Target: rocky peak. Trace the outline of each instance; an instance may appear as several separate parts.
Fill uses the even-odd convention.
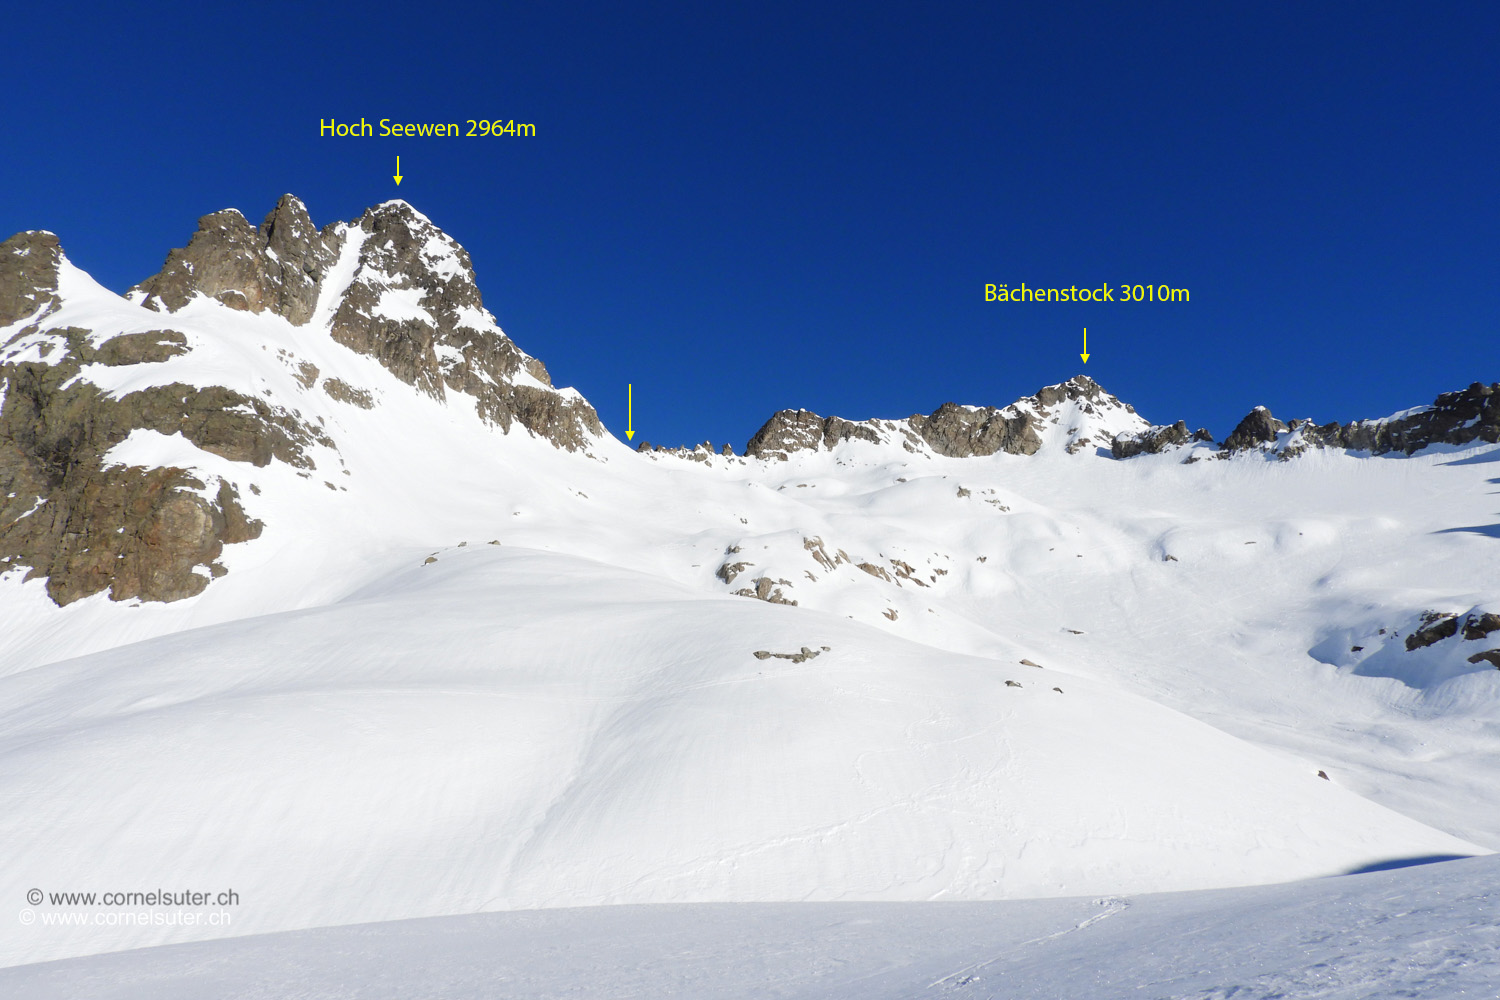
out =
[[[1133,408],[1121,402],[1088,376],[1079,374],[1060,384],[1044,387],[1027,400],[1043,407],[1052,407],[1068,400],[1106,407],[1122,407],[1133,413]]]
[[[48,594],[60,605],[106,591],[113,600],[175,601],[195,595],[224,573],[223,548],[257,538],[263,526],[243,508],[238,484],[260,492],[245,472],[280,462],[311,481],[320,461],[344,464],[313,394],[370,411],[380,397],[284,347],[266,355],[268,366],[223,385],[203,384],[203,372],[239,367],[243,357],[225,346],[218,310],[188,310],[167,328],[142,330],[141,311],[89,282],[64,282],[63,255],[55,235],[18,233],[0,248],[0,362],[0,573],[23,568],[28,579],[45,577]],[[411,206],[395,201],[371,209],[355,222],[316,230],[303,203],[287,194],[256,228],[232,208],[204,216],[187,246],[171,251],[161,272],[138,285],[128,297],[156,312],[178,312],[201,295],[248,313],[275,315],[301,326],[295,344],[328,337],[376,360],[403,381],[440,399],[450,392],[467,393],[481,418],[509,429],[512,420],[562,448],[579,451],[603,433],[596,413],[577,392],[552,388],[545,368],[514,345],[484,309],[467,252]],[[215,466],[215,470],[129,462],[140,443],[175,438],[239,467]],[[287,340],[280,321],[271,321],[262,347]],[[52,316],[53,308],[76,303],[90,307]],[[341,493],[328,468],[321,486]]]
[[[475,397],[481,417],[508,429],[512,420],[568,450],[582,449],[589,438],[603,433],[595,411],[578,394],[554,389],[544,364],[517,348],[484,308],[469,256],[464,248],[404,201],[396,200],[368,209],[355,225],[359,239],[354,277],[340,295],[328,329],[333,339],[354,350],[374,357],[396,376],[439,400],[453,390]]]
[[[1265,406],[1257,406],[1240,422],[1223,443],[1223,449],[1230,452],[1249,450],[1276,443],[1278,435],[1288,430],[1287,424],[1275,418]]]
[[[304,204],[292,194],[285,194],[261,224],[258,234],[268,254],[280,264],[278,273],[281,279],[280,306],[276,311],[295,325],[302,325],[310,320],[317,304],[322,279],[337,258],[338,239],[331,228],[325,235],[316,229]]]
[[[60,265],[63,255],[58,238],[54,234],[44,231],[29,231],[16,234],[0,244],[0,327],[8,326],[56,305]]]
[[[284,196],[256,230],[237,209],[227,209],[203,216],[187,247],[171,250],[161,271],[133,288],[129,294],[150,309],[175,313],[199,293],[231,307],[256,313],[269,311],[299,326],[309,321],[316,307],[321,279],[337,257],[337,238],[333,232],[318,233],[302,202],[290,194]]]
[[[1118,435],[1139,433],[1149,426],[1136,412],[1133,406],[1124,403],[1086,375],[1079,374],[1060,384],[1044,387],[1032,396],[1017,401],[1006,411],[1031,417],[1033,425],[1048,447],[1061,447],[1070,454],[1109,446]]]
[[[161,272],[132,289],[131,296],[149,308],[175,313],[199,293],[237,309],[278,314],[298,326],[308,323],[321,306],[328,318],[328,333],[336,342],[376,359],[400,379],[439,400],[452,390],[474,396],[481,417],[508,430],[513,420],[567,450],[577,450],[603,431],[594,410],[576,392],[554,390],[544,364],[518,349],[484,308],[470,258],[465,249],[404,200],[392,200],[369,209],[353,224],[335,224],[318,231],[300,199],[285,194],[257,229],[240,213],[232,208],[204,216],[187,247],[171,251]],[[354,257],[344,262],[354,275],[344,288],[327,288],[327,276],[346,251]]]

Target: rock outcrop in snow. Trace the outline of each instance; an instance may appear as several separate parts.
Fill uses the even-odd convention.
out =
[[[1123,434],[1116,437],[1111,445],[1111,454],[1118,459],[1128,458],[1140,454],[1156,454],[1195,442],[1212,442],[1212,435],[1204,428],[1190,433],[1185,422],[1180,420],[1172,425],[1151,427],[1134,434]]]

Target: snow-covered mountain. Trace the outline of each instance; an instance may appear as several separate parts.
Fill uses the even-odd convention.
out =
[[[1477,385],[1381,421],[1285,424],[1257,409],[1225,441],[1148,421],[1082,375],[1002,407],[945,404],[926,416],[856,421],[789,410],[774,415],[739,455],[699,449],[630,449],[493,323],[463,249],[403,201],[320,230],[290,195],[256,229],[235,211],[214,213],[156,275],[119,297],[72,265],[50,233],[22,233],[0,245],[0,793],[1,893],[229,887],[241,898],[232,926],[32,924],[0,940],[0,962],[12,964],[199,937],[501,909],[645,902],[986,899],[1221,887],[1333,874],[1405,857],[1481,854],[1500,847],[1500,819],[1488,802],[1500,768],[1500,534],[1493,495],[1500,455],[1500,386]]]

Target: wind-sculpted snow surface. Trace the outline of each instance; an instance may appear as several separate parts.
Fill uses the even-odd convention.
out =
[[[1043,668],[934,650],[839,617],[707,594],[578,557],[476,544],[410,567],[325,608],[224,624],[21,672],[3,684],[8,751],[0,761],[0,792],[12,806],[0,822],[11,863],[0,881],[0,899],[27,891],[174,885],[233,887],[235,933],[478,910],[706,900],[979,899],[1232,885],[1331,874],[1397,857],[1480,853],[1481,848],[1380,807],[1303,766],[1057,663]],[[181,939],[181,928],[36,925],[6,936],[3,959],[11,962]],[[802,663],[752,654],[804,647],[821,651]]]
[[[707,1000],[744,1000],[769,996],[823,1000],[913,1000],[917,998],[1036,1000],[1222,1000],[1275,997],[1279,1000],[1380,1000],[1500,996],[1499,866],[1493,857],[1269,887],[1171,894],[977,903],[709,904],[555,910],[451,917],[327,929],[144,950],[0,971],[0,991],[17,1000],[296,996],[308,1000],[375,1000],[587,997],[591,999],[686,996]]]

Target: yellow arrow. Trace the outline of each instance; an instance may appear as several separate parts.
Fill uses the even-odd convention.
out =
[[[628,413],[627,420],[628,424],[627,429],[627,440],[633,439],[633,386],[628,384],[627,389],[627,399]]]
[[[1084,327],[1084,351],[1080,355],[1084,363],[1086,364],[1090,356],[1087,350],[1087,329]]]
[[[393,178],[398,187],[402,180],[402,176],[400,172],[399,154],[396,158],[396,172]]]

